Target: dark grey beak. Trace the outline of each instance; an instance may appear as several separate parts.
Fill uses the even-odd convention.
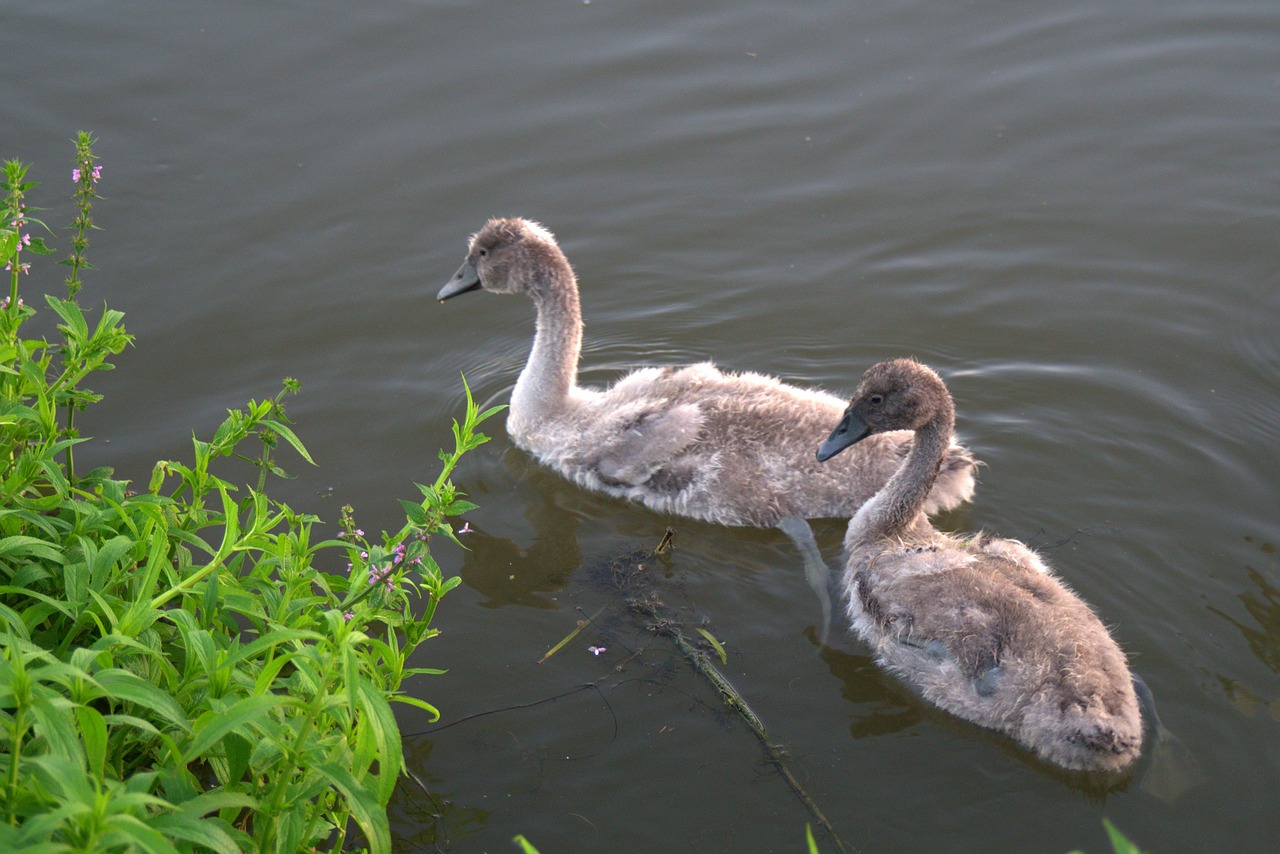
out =
[[[847,410],[839,423],[827,439],[821,444],[816,453],[816,457],[819,462],[825,462],[847,448],[869,435],[871,429],[859,416],[851,410]]]
[[[458,270],[445,286],[439,291],[437,299],[441,302],[458,295],[481,288],[481,282],[477,271],[471,261],[466,261]]]

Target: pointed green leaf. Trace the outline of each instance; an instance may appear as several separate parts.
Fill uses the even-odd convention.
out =
[[[388,802],[404,764],[403,749],[399,730],[393,713],[384,695],[363,679],[359,679],[357,691],[361,714],[360,726],[370,728],[376,745],[379,758],[379,790],[377,794],[380,802]]]
[[[55,699],[45,696],[37,696],[32,699],[30,707],[36,734],[44,737],[50,754],[75,763],[81,774],[85,769],[85,756],[81,743],[71,723],[71,717],[68,713],[69,702],[60,696]]]
[[[184,763],[193,761],[200,757],[230,732],[266,717],[272,709],[295,702],[290,699],[272,695],[261,695],[242,698],[224,712],[207,712],[198,718],[194,727],[194,737],[184,753]],[[258,740],[250,733],[246,733],[252,742]]]
[[[360,785],[347,769],[335,763],[323,763],[315,767],[314,771],[320,774],[335,788],[339,791],[350,808],[353,816],[368,842],[373,852],[391,852],[391,840],[387,816],[384,808],[370,789]]]
[[[310,464],[315,465],[311,457],[293,431],[283,424],[277,421],[269,419],[264,419],[262,424],[268,427],[284,439]]]
[[[129,702],[153,712],[166,721],[185,731],[190,731],[191,725],[182,709],[171,695],[131,672],[116,668],[98,671],[94,676],[110,698],[118,702]]]
[[[87,706],[78,706],[75,711],[78,724],[84,743],[89,773],[99,780],[103,780],[107,743],[107,728],[103,715],[94,708]]]
[[[9,557],[32,557],[62,565],[65,561],[65,557],[60,549],[43,540],[28,536],[16,535],[0,539],[0,556]]]
[[[438,709],[429,703],[419,698],[407,695],[396,695],[390,698],[391,701],[417,707],[429,713],[430,717],[428,722],[433,723],[439,720],[441,715]]]
[[[170,814],[158,816],[151,821],[151,825],[171,839],[177,839],[196,844],[220,854],[240,854],[241,849],[217,820],[201,820],[189,818],[181,815]]]

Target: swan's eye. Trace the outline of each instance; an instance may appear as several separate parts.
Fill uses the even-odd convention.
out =
[[[874,394],[869,397],[869,402],[874,405],[878,405],[882,404],[884,399],[882,394]]]

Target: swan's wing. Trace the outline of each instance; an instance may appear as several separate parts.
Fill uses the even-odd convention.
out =
[[[704,424],[704,416],[698,404],[686,403],[659,409],[649,409],[633,413],[624,423],[617,425],[617,431],[596,462],[595,467],[600,477],[607,482],[623,485],[637,486],[647,482],[655,472],[664,467],[690,446],[698,436]]]
[[[1032,573],[997,556],[975,555],[967,549],[925,547],[908,550],[899,558],[909,569],[882,581],[877,593],[883,598],[879,607],[891,620],[901,643],[930,650],[937,659],[944,649],[970,678],[977,678],[1000,665],[1005,650],[1016,628],[1025,619],[1034,597],[1019,581],[1029,580]]]
[[[1021,569],[1030,570],[1042,575],[1053,575],[1040,556],[1033,550],[1020,541],[981,534],[974,538],[971,547],[993,557],[998,558],[1012,565],[1014,570]]]

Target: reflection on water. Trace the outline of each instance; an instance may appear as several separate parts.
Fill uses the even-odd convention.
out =
[[[427,772],[432,744],[425,740],[406,740],[405,745],[407,774],[397,781],[396,794],[387,806],[396,850],[448,850],[454,842],[486,824],[490,816],[490,810],[458,804],[454,793],[446,790],[443,782]]]
[[[487,597],[480,604],[485,607],[496,608],[512,605],[549,609],[561,607],[543,594],[562,591],[580,562],[576,533],[578,528],[577,518],[547,503],[537,502],[529,506],[525,515],[536,533],[528,548],[522,548],[512,540],[487,534],[479,524],[472,524],[470,532],[460,539],[467,548],[459,572],[465,584]]]
[[[806,630],[806,636],[820,650],[819,655],[831,672],[841,683],[841,695],[854,708],[853,717],[849,727],[851,736],[855,739],[898,733],[907,730],[922,720],[921,704],[908,698],[902,684],[878,666],[870,655],[855,654],[833,647],[820,645],[815,631],[811,628]]]
[[[1247,623],[1212,605],[1208,606],[1209,611],[1238,629],[1255,657],[1274,673],[1280,675],[1280,589],[1269,580],[1267,574],[1250,565],[1245,564],[1246,577],[1256,588],[1237,594],[1237,598],[1254,623]],[[1263,708],[1275,720],[1280,721],[1280,698],[1267,699],[1240,680],[1221,673],[1211,672],[1210,676],[1215,680],[1232,706],[1244,716],[1252,718]],[[1244,540],[1266,556],[1274,556],[1278,551],[1271,542],[1256,543],[1253,537],[1245,535]]]
[[[1274,672],[1280,675],[1280,590],[1271,583],[1263,573],[1247,564],[1245,568],[1249,579],[1257,589],[1239,594],[1237,598],[1251,617],[1256,621],[1256,625],[1245,624],[1217,608],[1210,605],[1209,610],[1239,629],[1255,656]],[[1265,542],[1260,549],[1265,554],[1275,554],[1275,546]]]

